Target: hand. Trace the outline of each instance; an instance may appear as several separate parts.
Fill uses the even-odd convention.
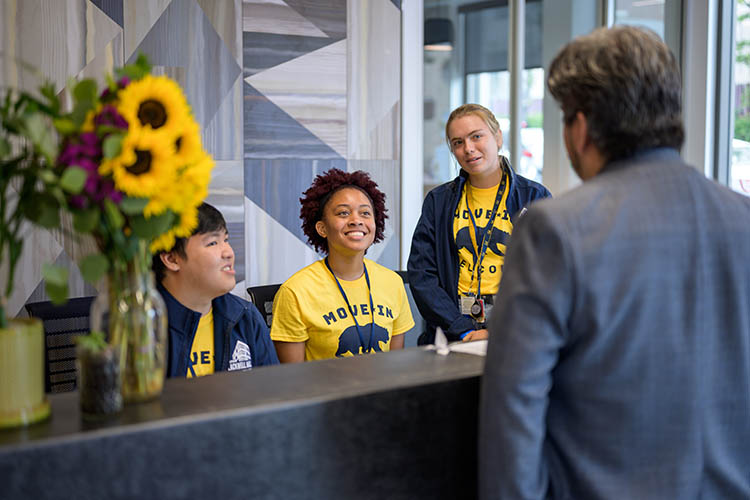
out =
[[[488,329],[481,329],[479,330],[473,330],[466,334],[462,340],[464,342],[479,340],[488,339]]]

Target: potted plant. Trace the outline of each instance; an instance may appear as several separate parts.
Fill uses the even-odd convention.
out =
[[[62,139],[54,172],[61,180],[75,175],[77,189],[65,191],[62,207],[72,214],[74,230],[94,237],[98,251],[83,258],[79,264],[83,277],[93,283],[105,274],[108,279],[107,293],[100,294],[91,307],[91,329],[105,331],[108,341],[120,349],[123,398],[128,402],[146,401],[160,395],[166,371],[166,309],[155,287],[151,267],[152,252],[171,249],[177,237],[189,236],[197,223],[197,208],[206,196],[214,161],[202,148],[199,127],[179,85],[168,77],[151,75],[149,61],[141,54],[135,63],[116,70],[114,77],[107,75],[105,88],[99,89],[94,79],[81,80],[72,87],[73,108],[53,122]],[[61,273],[51,272],[45,278],[62,294],[66,283]],[[49,210],[57,209],[57,204],[50,199]]]
[[[106,75],[106,85],[102,89],[93,78],[71,83],[72,108],[64,112],[51,84],[41,86],[38,97],[12,90],[0,95],[0,261],[8,263],[10,271],[4,297],[11,292],[15,265],[22,249],[21,222],[26,219],[47,228],[59,228],[61,211],[70,214],[76,234],[92,236],[98,250],[78,261],[85,280],[95,284],[103,275],[108,277],[107,293],[100,294],[92,306],[91,329],[104,332],[108,343],[118,348],[125,401],[143,401],[160,394],[166,369],[166,312],[150,273],[151,252],[171,249],[176,237],[189,236],[197,223],[197,208],[206,196],[214,161],[202,148],[199,128],[179,85],[165,76],[152,76],[147,59],[141,55],[135,63],[116,70],[114,76]],[[43,269],[47,293],[53,301],[64,301],[67,296],[67,270],[46,264]],[[17,322],[8,321],[0,297],[0,328]],[[7,390],[0,384],[0,401]],[[5,409],[0,402],[0,421]]]
[[[47,212],[40,200],[65,198],[65,190],[76,191],[74,173],[68,174],[62,178],[52,171],[58,148],[58,140],[52,122],[60,116],[60,105],[51,86],[43,85],[40,89],[40,97],[24,92],[9,90],[0,95],[0,261],[5,268],[7,279],[0,294],[0,427],[30,424],[49,416],[49,406],[44,395],[44,336],[41,322],[33,319],[9,319],[6,310],[7,299],[12,292],[16,267],[23,248],[22,232],[24,220],[30,220],[45,227],[59,226],[59,211]]]

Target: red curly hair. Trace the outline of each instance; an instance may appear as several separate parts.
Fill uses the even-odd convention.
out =
[[[375,224],[375,234],[373,244],[383,240],[386,216],[385,194],[379,190],[377,184],[370,178],[369,174],[363,171],[347,172],[334,168],[315,178],[311,186],[305,191],[300,199],[301,204],[300,215],[303,231],[311,245],[320,253],[328,253],[327,239],[318,234],[314,225],[323,218],[325,206],[334,193],[344,188],[350,187],[361,190],[369,199],[373,207]]]

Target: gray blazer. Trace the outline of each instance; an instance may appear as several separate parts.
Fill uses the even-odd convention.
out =
[[[675,150],[658,148],[607,166],[600,174],[564,196],[534,203],[516,225],[508,249],[501,286],[489,322],[490,337],[481,397],[479,455],[479,488],[481,499],[571,498],[576,499],[750,499],[750,200],[718,185],[683,163]]]

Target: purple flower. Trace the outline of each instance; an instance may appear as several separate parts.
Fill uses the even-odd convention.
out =
[[[101,100],[106,101],[114,99],[116,96],[116,94],[113,94],[110,90],[108,86],[101,94],[100,97]],[[117,83],[118,90],[124,88],[129,85],[130,81],[129,77],[123,76]]]
[[[123,129],[128,129],[128,122],[119,114],[114,106],[110,105],[105,105],[100,112],[94,118],[94,123],[96,127],[103,125],[111,126]]]
[[[73,195],[70,199],[70,204],[73,208],[80,209],[87,208],[88,204],[88,201],[86,197],[81,195]]]

